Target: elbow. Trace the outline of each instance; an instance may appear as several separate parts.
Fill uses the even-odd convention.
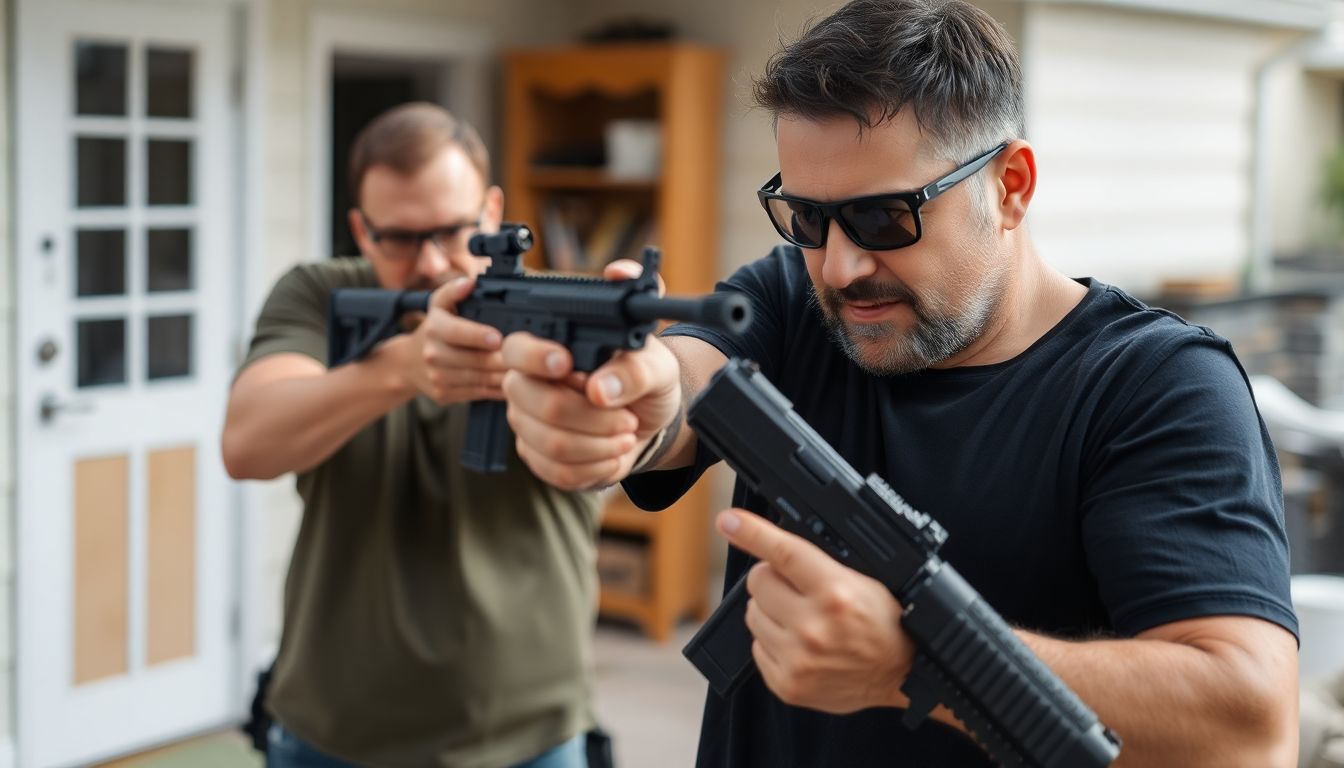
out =
[[[1299,736],[1299,693],[1295,665],[1291,676],[1270,674],[1264,669],[1243,668],[1237,677],[1239,693],[1230,694],[1235,703],[1228,707],[1224,724],[1226,733],[1241,744],[1239,765],[1269,768],[1295,768],[1298,764]]]
[[[231,479],[238,480],[254,479],[252,469],[247,462],[247,454],[239,444],[239,440],[227,428],[221,438],[221,457],[226,472]]]
[[[221,438],[221,457],[225,470],[229,477],[235,480],[268,480],[277,477],[279,473],[266,472],[257,460],[259,454],[253,450],[238,428],[226,426]]]
[[[1298,709],[1298,686],[1291,685],[1291,697],[1286,690],[1248,697],[1246,716],[1240,721],[1245,725],[1243,738],[1247,741],[1244,762],[1245,766],[1264,766],[1268,768],[1295,768],[1298,764],[1299,742]]]

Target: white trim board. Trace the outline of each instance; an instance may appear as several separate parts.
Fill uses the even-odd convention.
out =
[[[1157,13],[1187,15],[1291,29],[1313,30],[1322,28],[1331,19],[1330,0],[1027,0],[1028,4],[1047,5],[1076,5],[1099,6]]]
[[[240,0],[239,12],[245,17],[235,20],[236,54],[241,56],[242,100],[239,130],[235,132],[242,144],[243,177],[239,188],[244,197],[234,205],[240,217],[241,274],[237,282],[236,347],[240,362],[254,322],[270,286],[266,284],[266,216],[267,204],[266,127],[269,120],[266,73],[269,69],[269,0]],[[262,643],[264,571],[264,543],[267,530],[265,494],[259,483],[231,483],[230,506],[238,525],[234,557],[238,582],[233,617],[239,637],[239,657],[235,673],[238,701],[243,713],[247,713],[256,682],[255,668],[266,653]]]
[[[343,183],[343,179],[334,179],[330,168],[331,140],[331,84],[333,55],[341,53],[428,60],[442,62],[451,80],[449,109],[473,124],[483,136],[491,136],[490,107],[484,74],[489,59],[495,49],[492,35],[484,28],[450,21],[436,16],[328,10],[313,11],[309,18],[308,53],[308,193],[308,260],[315,261],[330,258],[330,191],[332,183]]]
[[[1307,70],[1325,74],[1344,75],[1344,19],[1334,21],[1303,47],[1302,58],[1303,65]]]

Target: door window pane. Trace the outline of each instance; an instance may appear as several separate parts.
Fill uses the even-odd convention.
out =
[[[77,363],[77,387],[124,383],[126,379],[126,323],[124,317],[111,319],[81,320],[76,323],[76,332],[78,356]]]
[[[147,375],[150,380],[191,375],[191,334],[192,318],[189,314],[148,317],[148,368]]]
[[[191,205],[191,142],[184,140],[150,139],[148,143],[148,205]]]
[[[76,296],[94,296],[123,295],[126,291],[125,230],[77,230],[76,235]]]
[[[127,86],[127,48],[123,45],[83,42],[76,42],[74,47],[76,82],[76,115],[123,116],[127,114],[126,102]]]
[[[113,206],[123,206],[126,202],[126,140],[118,138],[77,137],[76,142],[76,203],[78,207]]]
[[[192,53],[188,50],[163,49],[150,47],[147,51],[146,67],[147,81],[147,114],[151,117],[188,118],[192,117]]]
[[[176,291],[190,290],[192,286],[191,268],[192,264],[191,243],[191,230],[184,228],[176,229],[149,229],[148,234],[147,286],[149,292]]]

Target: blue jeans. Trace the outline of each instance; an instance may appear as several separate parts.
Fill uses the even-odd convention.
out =
[[[324,754],[286,730],[277,723],[273,723],[268,733],[267,754],[267,768],[358,768],[355,764]],[[566,742],[512,768],[586,768],[585,734],[581,734]]]

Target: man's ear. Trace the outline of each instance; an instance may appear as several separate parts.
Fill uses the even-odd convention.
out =
[[[1025,140],[1017,140],[1010,143],[993,166],[1000,169],[995,186],[1002,224],[1005,229],[1015,229],[1022,224],[1034,194],[1037,177],[1034,150]]]
[[[348,225],[360,252],[367,257],[373,248],[373,244],[369,237],[363,216],[357,208],[352,208],[347,211]]]
[[[481,230],[488,232],[497,232],[502,219],[504,201],[502,189],[497,185],[492,185],[486,191],[484,204],[481,217]],[[530,222],[529,226],[536,226]]]

